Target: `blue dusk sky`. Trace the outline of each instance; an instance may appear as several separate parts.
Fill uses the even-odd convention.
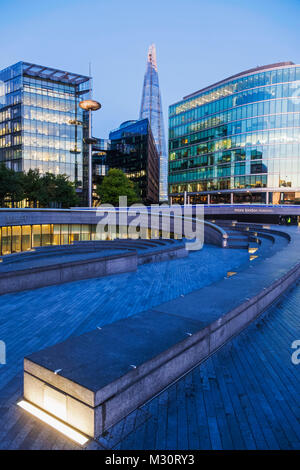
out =
[[[289,60],[300,63],[300,43],[299,26],[300,4],[299,0],[158,0],[15,0],[11,2],[0,0],[1,23],[0,34],[0,69],[22,60],[83,74],[88,74],[89,62],[92,61],[92,74],[94,78],[94,98],[102,102],[102,109],[94,115],[94,136],[107,138],[110,130],[117,127],[122,121],[138,118],[148,45],[154,42],[157,48],[158,69],[166,125],[168,106],[190,93],[238,72],[260,65]]]

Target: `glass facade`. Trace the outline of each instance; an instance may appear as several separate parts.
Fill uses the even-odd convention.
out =
[[[156,49],[153,43],[149,48],[147,62],[147,66],[144,80],[140,113],[140,119],[148,118],[157,149],[159,158],[159,199],[165,202],[168,198],[168,160],[166,148],[162,107],[161,97],[159,85],[156,56]]]
[[[108,171],[107,160],[107,152],[110,147],[110,143],[108,139],[102,139],[98,138],[96,143],[92,146],[92,162],[93,184],[93,205],[96,205],[98,202],[98,197],[96,191],[97,185],[101,184]]]
[[[252,202],[271,203],[300,202],[300,66],[289,62],[262,67],[245,72],[188,96],[180,102],[169,107],[169,192],[173,201],[183,202],[183,195],[186,191],[191,202],[208,203]]]
[[[1,255],[5,255],[17,252],[28,251],[41,246],[53,245],[70,244],[75,241],[92,240],[96,238],[96,225],[70,224],[40,224],[38,225],[30,225],[16,226],[0,227],[0,247]]]
[[[121,125],[119,129],[113,131],[109,133],[110,146],[106,156],[106,162],[109,168],[117,168],[122,170],[130,180],[137,184],[141,201],[145,204],[157,204],[159,201],[159,169],[157,148],[152,134],[152,130],[147,119],[142,119],[137,121],[127,121]]]
[[[84,142],[86,116],[79,106],[79,101],[85,99],[91,85],[91,79],[87,77],[23,62],[20,62],[0,72],[0,162],[4,162],[8,167],[16,171],[26,171],[30,169],[39,169],[42,174],[47,172],[64,174],[68,175],[70,180],[75,182],[79,191],[86,184],[83,180],[83,167],[85,147]]]
[[[120,231],[122,234],[122,238],[124,238],[124,227],[121,231],[119,225],[114,229],[110,226],[107,232],[100,235],[96,232],[97,224],[40,224],[35,225],[4,226],[0,227],[0,255],[6,255],[19,252],[29,251],[38,247],[50,245],[58,245],[71,244],[76,241],[103,240],[112,240],[116,238],[120,238]],[[151,239],[151,229],[143,230],[143,238]],[[158,236],[163,236],[163,232],[158,231]]]

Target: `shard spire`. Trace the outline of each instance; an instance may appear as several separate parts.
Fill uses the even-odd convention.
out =
[[[157,67],[156,54],[156,48],[154,44],[151,44],[148,51],[147,64],[144,79],[140,112],[140,119],[148,118],[154,139],[157,147],[159,158],[160,175],[159,180],[159,195],[160,201],[164,201],[168,200],[168,161],[164,129],[162,106]]]

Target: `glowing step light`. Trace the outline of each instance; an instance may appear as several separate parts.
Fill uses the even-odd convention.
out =
[[[82,446],[86,444],[90,440],[82,434],[45,412],[25,400],[21,400],[21,401],[17,403],[20,407],[50,426]]]
[[[227,277],[229,277],[233,276],[237,274],[237,272],[232,271],[228,271],[227,273]]]

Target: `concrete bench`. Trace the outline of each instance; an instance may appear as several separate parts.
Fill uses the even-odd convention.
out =
[[[238,276],[233,276],[156,307],[147,311],[77,337],[72,337],[64,342],[30,355],[24,359],[24,398],[30,402],[51,413],[91,437],[97,437],[128,414],[151,398],[209,356],[247,326],[265,310],[300,277],[300,261],[295,260],[295,248],[299,254],[300,238],[286,251],[285,256],[274,256],[256,266],[255,270],[247,269]]]
[[[91,437],[99,436],[103,431],[118,421],[178,377],[178,373],[184,373],[191,360],[195,363],[199,359],[193,350],[190,360],[182,359],[181,355],[196,338],[189,336],[201,328],[200,322],[151,311],[117,322],[76,338],[72,338],[55,346],[33,354],[24,360],[24,398],[48,411]],[[168,361],[168,367],[164,366]]]
[[[50,264],[45,257],[45,263],[37,265],[31,264],[31,266],[29,261],[23,264],[17,263],[17,266],[8,266],[8,268],[0,270],[0,294],[22,291],[28,289],[33,289],[46,286],[87,279],[134,271],[137,269],[138,261],[137,253],[134,251],[127,251],[123,249],[121,253],[107,254],[99,253],[92,257],[86,257],[82,255],[81,259],[71,259],[63,258]]]

